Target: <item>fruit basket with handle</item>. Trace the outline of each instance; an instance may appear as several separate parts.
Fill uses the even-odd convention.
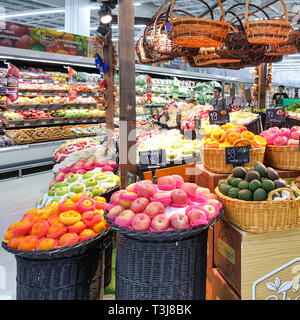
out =
[[[265,161],[272,167],[283,170],[300,170],[300,159],[299,146],[297,145],[281,146],[267,145],[265,155]]]
[[[218,215],[214,218],[206,225],[183,230],[175,230],[159,232],[141,231],[131,230],[127,228],[121,227],[108,218],[106,211],[103,217],[117,233],[116,274],[116,289],[115,296],[116,300],[205,300],[206,291],[207,241],[208,227],[213,225],[224,214],[222,209]]]
[[[203,161],[205,167],[211,171],[217,173],[232,173],[233,169],[234,169],[233,165],[226,164],[226,159],[225,148],[220,149],[212,148],[206,148],[202,147],[201,150],[201,154]],[[254,148],[251,140],[245,139],[239,139],[234,142],[232,146],[238,146],[239,144],[248,145],[250,146],[250,163],[245,163],[244,167],[252,167],[257,161],[263,163],[265,151],[265,147],[259,148]]]
[[[242,230],[253,233],[258,233],[275,232],[287,230],[295,228],[299,226],[297,223],[299,212],[300,196],[296,199],[293,192],[287,188],[279,188],[270,192],[267,201],[248,201],[232,198],[225,195],[220,192],[219,187],[216,187],[215,192],[218,196],[224,207],[224,218],[234,224]],[[285,190],[289,192],[291,196],[290,200],[273,201],[272,199],[273,193]]]

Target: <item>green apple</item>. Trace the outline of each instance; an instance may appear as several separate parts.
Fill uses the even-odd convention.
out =
[[[86,187],[88,188],[93,187],[98,185],[98,181],[95,179],[88,179],[85,183]]]
[[[56,190],[52,189],[48,191],[48,196],[52,196],[50,197],[55,196],[55,194]]]
[[[93,196],[92,192],[88,191],[85,191],[85,192],[89,198],[92,198]]]
[[[94,187],[91,192],[92,192],[93,196],[97,196],[103,193],[105,190],[103,187]]]
[[[65,200],[71,200],[71,199],[73,195],[74,194],[69,194],[71,195],[67,195],[64,199]]]
[[[91,179],[94,175],[94,173],[88,172],[90,173],[86,173],[82,175],[82,177],[84,180]]]
[[[119,176],[115,176],[115,181],[118,185],[120,182],[120,177]]]
[[[172,143],[171,148],[175,149],[179,149],[182,148],[183,145],[182,142],[177,142],[173,144]]]
[[[108,175],[107,182],[114,182],[115,180],[114,176],[112,175]]]
[[[77,174],[73,174],[71,175],[67,178],[67,182],[69,183],[73,183],[79,179],[79,175]]]
[[[60,188],[68,186],[67,185],[67,184],[64,180],[63,182],[59,182],[54,185],[54,188]]]
[[[96,176],[95,179],[98,180],[105,180],[107,178],[107,174],[103,172],[99,172]]]
[[[173,150],[171,150],[166,153],[168,154],[166,154],[169,159],[173,160],[178,157],[178,152]]]
[[[60,201],[60,199],[58,198],[54,198],[51,203],[55,202],[59,203]]]
[[[62,188],[57,188],[56,191],[56,196],[60,196],[59,197],[63,196],[69,192],[69,188],[67,187],[60,187]]]
[[[181,151],[183,155],[188,155],[193,153],[193,151],[191,147],[187,147],[187,148],[182,149],[182,151]]]
[[[84,191],[84,185],[80,183],[75,183],[77,184],[73,184],[70,189],[70,192],[72,192],[76,194],[81,193]]]

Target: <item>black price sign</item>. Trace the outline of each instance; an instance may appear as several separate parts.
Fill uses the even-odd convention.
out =
[[[158,150],[140,151],[139,154],[139,161],[140,169],[143,170],[153,169],[157,168],[161,168],[166,166],[166,150],[164,149],[162,150]]]
[[[250,161],[250,150],[249,146],[239,146],[237,147],[231,147],[225,148],[226,164],[228,165],[232,164],[233,165],[242,165],[245,163],[249,163]]]
[[[198,117],[194,117],[195,129],[200,129],[201,127],[201,119]]]
[[[176,122],[179,126],[181,124],[181,120],[182,116],[180,112],[178,112],[176,116]]]
[[[211,110],[213,111],[209,111],[209,121],[211,125],[214,124],[223,124],[228,123],[230,122],[230,118],[229,111],[227,110]]]
[[[279,108],[273,108],[271,109],[267,109],[266,112],[266,118],[267,122],[286,122],[286,118],[285,109],[283,108],[277,109]]]

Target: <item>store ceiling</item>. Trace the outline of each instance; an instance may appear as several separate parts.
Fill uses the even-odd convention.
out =
[[[65,15],[64,10],[65,4],[65,0],[0,0],[0,4],[5,10],[5,15],[12,15],[6,20],[17,23],[42,27],[59,30],[65,30]],[[135,39],[139,38],[143,32],[143,25],[148,19],[152,17],[155,13],[166,0],[135,0],[135,14],[136,18]],[[200,16],[209,18],[209,12],[204,4],[198,0],[177,0],[175,6],[196,16]],[[273,17],[283,14],[283,9],[280,0],[252,0],[252,3],[264,9],[268,15]],[[300,54],[290,56],[286,56],[282,62],[275,65],[275,69],[281,70],[285,71],[289,69],[299,74],[300,70]],[[98,9],[100,3],[91,0],[91,14],[90,21],[91,35],[95,34],[95,30],[99,24]],[[295,29],[299,29],[300,23],[300,5],[299,1],[291,0],[285,0],[289,12],[298,12],[299,14],[293,21]],[[237,3],[244,3],[246,0],[221,0],[225,11]],[[217,20],[220,16],[220,11],[218,6],[216,0],[207,0],[208,5],[214,9],[214,13]],[[113,25],[113,39],[117,41],[118,35],[118,30],[117,25]],[[62,10],[45,14],[39,14],[40,10]],[[232,10],[236,13],[243,13],[243,7],[239,6]],[[115,8],[112,13],[117,16],[119,9]],[[257,16],[263,16],[262,12],[256,12]],[[4,14],[0,6],[0,15]],[[24,13],[29,14],[31,15],[24,15]]]

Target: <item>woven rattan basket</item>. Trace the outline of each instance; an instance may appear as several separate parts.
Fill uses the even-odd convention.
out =
[[[265,54],[268,55],[287,55],[294,54],[298,53],[298,48],[300,45],[300,32],[298,31],[291,31],[289,35],[287,42],[282,44],[272,45],[269,48]]]
[[[283,170],[300,170],[300,157],[299,148],[296,144],[296,146],[278,146],[268,145],[266,148],[265,157],[265,161],[272,167]]]
[[[249,16],[248,12],[250,0],[247,0],[246,4],[245,13],[245,28],[248,40],[251,43],[277,45],[275,44],[285,43],[288,39],[289,34],[292,29],[292,24],[288,20],[288,13],[287,8],[283,0],[280,0],[285,12],[284,19],[282,16],[278,19],[261,20],[249,21]]]
[[[224,217],[232,223],[239,227],[242,230],[253,233],[261,233],[283,231],[297,227],[297,219],[299,212],[300,198],[295,199],[293,192],[287,188],[282,188],[274,190],[270,193],[267,201],[247,201],[231,198],[222,194],[217,186],[215,191],[224,207]],[[272,198],[273,193],[285,190],[289,191],[291,195],[292,200],[273,201]]]
[[[234,166],[232,165],[227,165],[226,162],[225,148],[221,149],[209,148],[202,148],[201,153],[201,157],[203,153],[203,162],[205,167],[211,171],[217,173],[232,173]],[[250,147],[250,163],[245,163],[244,167],[254,167],[255,162],[259,162],[263,163],[265,151],[265,147],[261,148],[256,148]],[[246,140],[251,146],[251,141],[246,139],[239,139],[232,145],[234,146],[240,142]]]
[[[193,57],[196,66],[202,66],[221,63],[223,64],[232,63],[237,63],[241,61],[240,59],[226,58],[221,58],[216,52],[216,48],[201,48],[199,51],[198,55]]]
[[[172,27],[172,33],[174,44],[185,47],[192,47],[196,48],[205,47],[217,47],[223,44],[224,42],[230,26],[225,20],[225,16],[223,6],[219,0],[217,2],[221,10],[221,21],[217,21],[213,19],[213,15],[211,7],[202,0],[199,0],[206,5],[211,13],[212,20],[193,17],[174,18],[174,5],[177,0],[172,0],[170,11],[170,20]]]

